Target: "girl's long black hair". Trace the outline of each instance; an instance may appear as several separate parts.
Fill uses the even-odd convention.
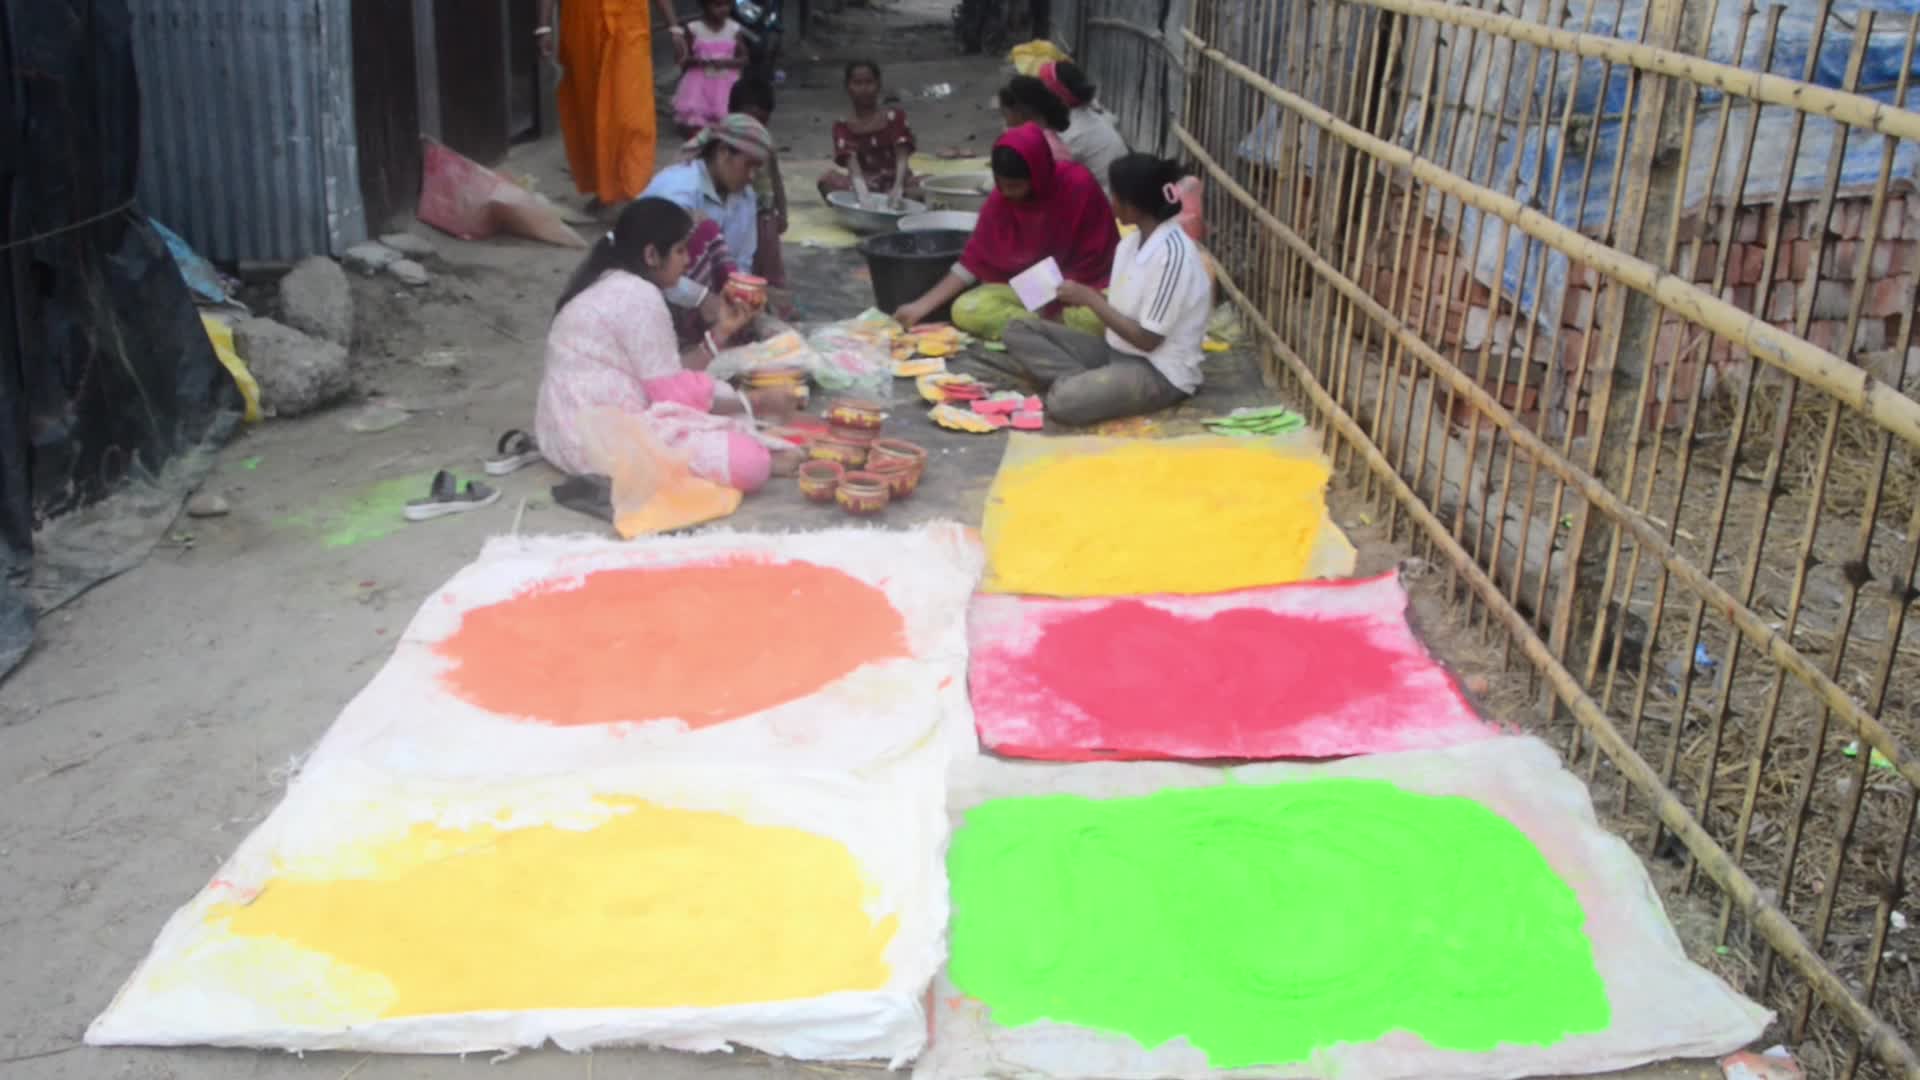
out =
[[[608,271],[618,269],[645,277],[648,269],[644,253],[650,248],[662,259],[691,232],[693,221],[687,210],[665,199],[648,197],[632,201],[620,214],[612,230],[596,243],[570,278],[555,306],[556,313]]]
[[[1145,153],[1132,153],[1118,159],[1109,167],[1109,186],[1115,200],[1124,202],[1158,221],[1164,222],[1178,215],[1182,208],[1182,203],[1166,198],[1167,189],[1176,185],[1189,174],[1180,163]]]
[[[1016,75],[999,91],[998,100],[1003,108],[1024,110],[1038,116],[1047,127],[1057,132],[1065,132],[1071,124],[1071,115],[1066,105],[1037,77]]]
[[[1071,61],[1059,61],[1054,68],[1054,75],[1066,90],[1084,104],[1091,104],[1096,98],[1097,88],[1091,82],[1085,72]]]

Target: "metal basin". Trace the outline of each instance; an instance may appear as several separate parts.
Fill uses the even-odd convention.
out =
[[[940,209],[958,211],[977,212],[984,206],[993,189],[993,178],[990,172],[979,172],[927,177],[921,182],[929,203]]]
[[[861,206],[854,192],[831,192],[827,198],[838,224],[856,233],[871,234],[894,231],[904,217],[926,212],[927,208],[924,204],[910,200],[903,200],[901,208],[897,210],[887,208],[882,196],[870,196],[878,205]]]

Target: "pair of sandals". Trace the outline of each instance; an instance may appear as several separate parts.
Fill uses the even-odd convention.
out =
[[[408,502],[403,511],[406,520],[420,522],[479,509],[497,502],[502,495],[498,489],[480,481],[470,481],[463,486],[452,472],[443,469],[436,473],[426,497]],[[495,455],[484,462],[485,473],[496,477],[508,475],[542,459],[536,441],[527,433],[517,429],[505,433],[497,443]]]

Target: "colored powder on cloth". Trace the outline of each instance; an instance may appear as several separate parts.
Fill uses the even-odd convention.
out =
[[[1050,457],[1006,468],[996,484],[997,499],[989,503],[986,528],[990,565],[988,587],[995,592],[1077,597],[1171,593],[1196,594],[1297,581],[1306,576],[1319,534],[1329,526],[1324,494],[1330,471],[1321,459],[1256,446],[1176,445],[1151,440],[1124,444],[1101,452]]]
[[[372,872],[328,881],[286,876],[272,878],[248,904],[217,906],[207,917],[239,936],[292,944],[345,966],[344,986],[316,987],[321,994],[353,993],[356,1006],[387,1018],[498,1010],[706,1007],[798,999],[884,987],[891,974],[883,954],[896,929],[896,918],[871,919],[862,907],[872,890],[850,850],[835,840],[792,828],[754,825],[727,814],[672,809],[626,799],[605,801],[614,815],[594,828],[577,830],[545,825],[510,830],[416,827],[402,838],[364,853]]]
[[[1029,749],[1038,757],[1085,748],[1109,756],[1167,756],[1195,758],[1321,757],[1449,745],[1495,733],[1472,719],[1450,680],[1410,637],[1385,638],[1372,623],[1354,619],[1304,617],[1255,608],[1221,610],[1205,618],[1191,618],[1127,597],[1050,622],[1021,666],[1044,696],[1038,702],[1023,696],[992,707],[1021,712],[1023,723],[1052,741]],[[975,686],[976,708],[985,720],[995,690]]]
[[[437,651],[451,662],[441,679],[459,697],[491,712],[560,726],[679,719],[695,729],[744,717],[815,692],[865,664],[908,655],[904,622],[883,591],[836,569],[806,562],[737,559],[712,564],[598,571],[575,583],[536,587],[509,600],[470,611]]]
[[[1092,800],[1072,795],[990,801],[968,812],[949,851],[951,979],[959,989],[989,1006],[994,1024],[1015,1027],[1044,1020],[1124,1035],[1151,1049],[1183,1037],[1217,1069],[1299,1063],[1338,1043],[1367,1043],[1404,1030],[1441,1049],[1484,1053],[1503,1043],[1541,1046],[1608,1027],[1611,1011],[1577,898],[1522,831],[1472,799],[1413,794],[1381,780],[1332,779],[1269,785],[1173,790],[1139,798]]]

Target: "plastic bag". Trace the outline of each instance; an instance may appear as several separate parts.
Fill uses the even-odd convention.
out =
[[[1206,229],[1204,223],[1204,184],[1198,177],[1188,176],[1178,182],[1176,189],[1180,197],[1182,209],[1176,219],[1182,228],[1196,244],[1204,245],[1206,241]]]
[[[256,380],[235,347],[233,331],[229,323],[213,316],[203,314],[201,318],[218,360],[233,379],[244,403],[244,421],[257,424],[262,418],[259,387]]]
[[[624,539],[687,528],[730,515],[742,504],[741,491],[694,476],[683,458],[660,441],[641,418],[619,410],[601,409],[588,411],[581,418],[584,451],[592,468],[612,479],[611,498],[615,528]]]
[[[717,380],[725,381],[763,369],[798,366],[804,368],[811,377],[817,369],[821,359],[796,330],[789,329],[765,340],[727,349],[717,355],[707,369],[707,373]]]
[[[1066,60],[1070,58],[1049,40],[1034,40],[1014,46],[1009,53],[1008,59],[1020,75],[1035,76],[1041,67],[1048,63]]]
[[[424,139],[424,178],[417,211],[418,219],[464,240],[479,240],[502,232],[563,247],[583,249],[589,246],[565,221],[551,202],[500,174],[462,156],[431,139]]]
[[[809,335],[807,343],[819,355],[819,363],[814,372],[815,381],[825,390],[838,394],[855,394],[886,402],[891,401],[893,385],[892,341],[900,332],[900,326],[887,315],[871,309],[858,317],[821,326]]]

